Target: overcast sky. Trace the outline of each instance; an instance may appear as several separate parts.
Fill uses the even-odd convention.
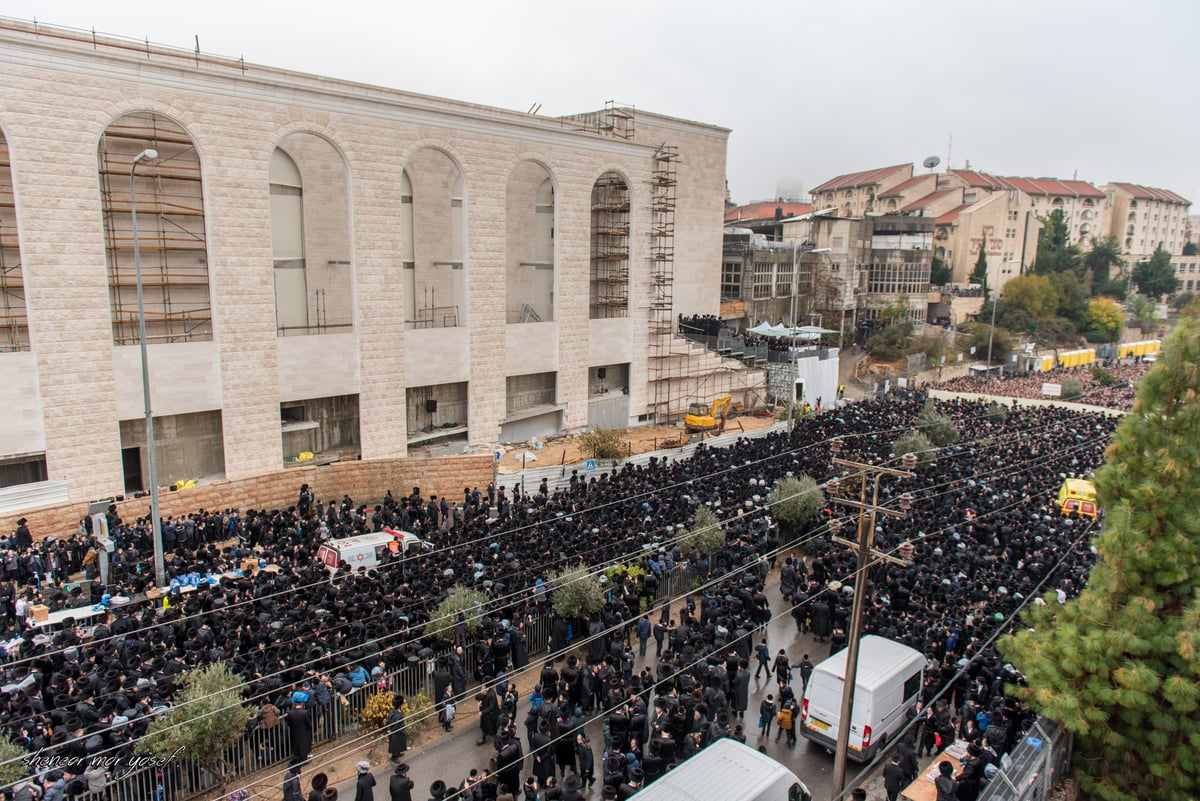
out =
[[[608,100],[731,128],[727,172],[734,201],[743,202],[807,190],[834,175],[938,156],[943,162],[1004,175],[1126,181],[1167,188],[1194,199],[1200,184],[1200,161],[1197,157],[1200,5],[1196,0],[992,0],[844,0],[840,2],[507,0],[373,0],[263,2],[223,0],[162,4],[120,0],[8,0],[0,12],[11,17],[139,38],[191,49],[197,35],[202,50],[258,63],[523,111],[540,102],[542,114],[554,116],[599,108]]]

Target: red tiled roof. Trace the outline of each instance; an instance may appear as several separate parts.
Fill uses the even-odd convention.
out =
[[[777,208],[781,208],[784,219],[785,218],[807,214],[812,211],[812,205],[805,203],[777,202],[757,202],[744,205],[732,207],[726,210],[724,220],[727,223],[743,221],[770,220],[775,218]]]
[[[951,173],[957,176],[970,186],[990,189],[995,190],[1005,190],[1014,188],[1010,182],[1006,179],[975,171],[967,170],[950,170]]]
[[[1062,180],[1051,178],[1008,178],[1002,179],[1014,188],[1031,195],[1104,198],[1106,194],[1085,181],[1069,180]]]
[[[929,194],[919,199],[902,207],[901,211],[915,210],[922,208],[939,199],[953,192],[959,191],[960,187],[954,187],[937,191]]]
[[[1117,187],[1130,194],[1136,199],[1153,200],[1177,204],[1190,205],[1190,201],[1171,191],[1129,183],[1119,182],[1111,182],[1111,186]]]
[[[812,189],[810,193],[847,189],[876,184],[885,177],[898,170],[906,168],[911,168],[913,164],[909,163],[838,176]]]
[[[947,224],[955,221],[962,212],[974,204],[967,203],[956,207],[953,209],[937,217],[935,222],[938,224]]]
[[[917,185],[922,181],[932,177],[928,174],[923,175],[918,175],[904,181],[883,194],[879,195],[880,198],[884,198],[902,195],[907,190]]]
[[[1058,182],[1065,186],[1079,197],[1083,197],[1106,198],[1105,193],[1085,181],[1069,180],[1063,180]]]

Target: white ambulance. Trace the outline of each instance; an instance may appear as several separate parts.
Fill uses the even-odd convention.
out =
[[[395,555],[408,554],[414,551],[428,550],[433,547],[410,532],[388,529],[382,531],[327,541],[321,546],[317,555],[318,560],[333,572],[337,571],[340,562],[344,562],[353,570],[364,568],[370,570],[378,566],[389,552]]]

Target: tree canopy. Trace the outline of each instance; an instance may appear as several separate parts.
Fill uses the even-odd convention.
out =
[[[1179,282],[1172,264],[1170,254],[1160,245],[1156,250],[1149,261],[1140,263],[1134,268],[1132,279],[1139,292],[1157,299],[1163,295],[1174,293],[1178,288]]]
[[[136,742],[136,752],[152,754],[161,759],[189,759],[219,775],[225,773],[222,752],[240,739],[250,718],[249,712],[241,703],[242,680],[221,661],[188,672],[183,679],[184,688],[170,712],[152,723],[147,734]]]
[[[1096,238],[1093,242],[1091,250],[1084,255],[1084,265],[1090,274],[1091,278],[1091,285],[1094,292],[1099,292],[1101,287],[1105,285],[1110,281],[1113,268],[1123,265],[1119,240],[1114,236]]]
[[[548,581],[551,591],[551,605],[556,614],[564,618],[586,618],[600,611],[604,605],[604,593],[597,577],[583,563],[565,568],[551,575]]]
[[[1041,274],[1051,274],[1077,271],[1080,259],[1080,252],[1078,247],[1069,244],[1069,228],[1062,210],[1057,208],[1047,217],[1040,218],[1043,225],[1039,235],[1034,272]]]
[[[1036,274],[1028,274],[1012,278],[1003,286],[1002,295],[1005,304],[1023,310],[1027,315],[1035,320],[1041,320],[1053,317],[1057,314],[1060,300],[1056,288],[1049,277]]]
[[[1099,558],[1081,595],[1061,606],[1048,594],[1046,604],[1026,611],[1027,628],[1001,641],[1001,652],[1025,675],[1027,687],[1014,690],[1036,709],[1074,732],[1077,775],[1084,792],[1101,801],[1172,801],[1200,796],[1200,585],[1200,517],[1194,501],[1200,494],[1200,445],[1195,437],[1200,425],[1200,319],[1190,315],[1179,325],[1154,368],[1139,382],[1137,401],[1116,431],[1105,465],[1095,476],[1099,500],[1107,510],[1102,532],[1094,542]]]
[[[726,544],[726,535],[718,517],[707,506],[697,506],[693,514],[691,527],[683,532],[679,538],[681,550],[685,555],[693,546],[708,557]]]
[[[1087,333],[1093,341],[1104,342],[1111,342],[1116,340],[1120,333],[1124,319],[1124,314],[1119,303],[1107,297],[1099,297],[1089,300],[1085,320]]]
[[[988,281],[988,266],[986,254],[987,246],[987,238],[985,233],[983,238],[977,259],[972,272],[969,277],[969,283],[980,284],[983,288],[985,298],[990,297],[990,289]]]
[[[959,434],[957,427],[948,416],[939,412],[932,399],[929,399],[916,419],[915,428],[922,434],[934,445],[938,447],[943,447],[957,441]]]
[[[793,535],[816,516],[825,500],[823,491],[811,477],[803,474],[799,476],[783,476],[776,481],[769,494],[769,504],[772,516],[791,531]]]
[[[461,612],[465,635],[473,634],[480,626],[483,608],[488,600],[487,595],[481,591],[457,583],[431,614],[431,618],[424,631],[425,636],[446,640],[451,640]]]
[[[937,286],[942,286],[951,283],[952,279],[952,269],[943,258],[934,257],[932,260],[931,269],[930,283]]]

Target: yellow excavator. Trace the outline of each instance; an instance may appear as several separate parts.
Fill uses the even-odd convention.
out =
[[[722,427],[732,399],[731,395],[715,399],[711,405],[699,402],[690,404],[688,413],[685,417],[685,428],[690,432],[710,431]]]

